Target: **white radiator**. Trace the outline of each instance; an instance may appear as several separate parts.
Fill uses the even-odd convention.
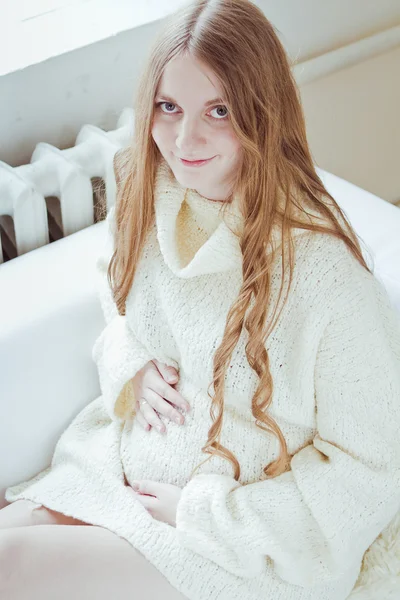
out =
[[[133,134],[134,118],[133,108],[125,108],[119,117],[116,129],[108,132],[89,124],[82,127],[76,139],[75,146],[62,150],[43,142],[37,143],[29,164],[13,167],[0,160],[0,263],[25,253],[85,228],[96,222],[96,195],[101,183],[104,190],[104,201],[108,211],[115,201],[115,179],[113,171],[113,158],[116,151],[129,144]]]

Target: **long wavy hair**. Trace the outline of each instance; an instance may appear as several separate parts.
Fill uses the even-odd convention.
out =
[[[275,477],[288,470],[291,458],[283,434],[275,421],[267,412],[273,397],[273,384],[265,341],[273,329],[287,299],[291,285],[294,263],[293,228],[325,233],[343,240],[357,260],[370,272],[356,235],[334,198],[328,193],[316,172],[306,137],[305,121],[298,88],[291,71],[291,64],[273,26],[258,7],[246,0],[195,0],[171,15],[152,47],[136,92],[134,134],[130,146],[115,155],[114,166],[117,182],[117,193],[115,209],[115,246],[108,269],[108,278],[119,313],[124,316],[127,296],[131,287],[147,236],[154,223],[154,183],[160,153],[151,135],[156,93],[163,72],[169,60],[187,53],[212,69],[222,87],[232,126],[243,148],[242,166],[237,171],[234,189],[239,195],[244,224],[239,243],[243,257],[243,282],[237,299],[229,310],[222,341],[213,358],[213,383],[215,394],[211,399],[210,413],[212,424],[202,453],[224,457],[233,465],[235,480],[240,478],[240,465],[234,455],[219,442],[224,412],[224,380],[234,350],[244,326],[249,334],[245,350],[248,363],[260,378],[250,406],[257,426],[277,437],[280,444],[280,455],[262,470],[269,477]],[[267,323],[267,314],[271,293],[272,260],[277,250],[272,243],[272,225],[279,222],[281,238],[279,247],[282,264],[282,283],[285,278],[285,253],[288,246],[289,284],[283,304],[277,315],[277,310],[282,294],[282,284],[271,320]]]

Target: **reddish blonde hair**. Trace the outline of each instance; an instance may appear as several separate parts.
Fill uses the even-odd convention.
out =
[[[233,466],[235,480],[240,478],[240,466],[234,455],[219,443],[224,407],[224,380],[235,347],[244,326],[248,333],[246,356],[249,364],[259,377],[259,383],[252,400],[251,408],[257,426],[276,436],[280,444],[280,455],[263,470],[268,477],[275,477],[288,470],[291,458],[282,432],[267,410],[272,401],[273,385],[265,341],[273,329],[287,299],[291,285],[294,262],[292,228],[297,228],[329,234],[343,240],[357,260],[369,271],[356,235],[334,198],[328,193],[316,172],[307,142],[305,123],[298,89],[291,71],[291,65],[273,26],[258,7],[246,0],[196,0],[170,16],[165,27],[155,42],[140,80],[136,96],[134,137],[129,148],[118,152],[114,160],[118,189],[115,212],[116,225],[115,248],[108,270],[108,278],[119,313],[125,315],[125,304],[148,233],[154,223],[154,183],[160,153],[151,135],[156,92],[165,67],[170,59],[186,53],[209,66],[216,75],[222,87],[232,126],[243,148],[243,163],[238,171],[234,188],[241,199],[244,227],[240,240],[243,257],[243,284],[237,299],[228,313],[223,339],[214,356],[213,367],[213,381],[215,396],[211,398],[210,414],[213,422],[203,452],[211,458],[213,454],[226,458]],[[266,323],[271,291],[272,260],[277,251],[272,242],[272,225],[279,223],[281,234],[282,281],[285,281],[285,249],[288,245],[289,283],[284,302],[277,316],[277,308],[282,295],[282,285],[270,323]],[[322,218],[311,219],[308,211]]]

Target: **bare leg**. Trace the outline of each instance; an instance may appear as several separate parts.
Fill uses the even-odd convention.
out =
[[[13,502],[0,510],[0,529],[33,525],[49,525],[53,524],[68,525],[86,525],[84,522],[65,515],[61,513],[48,509],[42,505],[29,500],[22,499]]]
[[[136,600],[186,600],[149,561],[127,541],[107,529],[96,526],[63,526],[43,525],[39,527],[20,527],[0,530],[0,597],[9,600],[63,600],[125,600],[129,598]]]

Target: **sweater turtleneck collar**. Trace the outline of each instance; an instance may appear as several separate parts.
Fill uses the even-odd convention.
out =
[[[185,278],[231,270],[242,266],[242,255],[239,242],[239,235],[242,230],[243,220],[239,207],[239,198],[234,195],[232,201],[225,207],[222,202],[212,201],[199,194],[196,190],[184,187],[180,185],[163,156],[158,165],[155,184],[155,213],[158,243],[166,264],[175,275],[181,278]],[[226,212],[222,213],[222,207]]]

